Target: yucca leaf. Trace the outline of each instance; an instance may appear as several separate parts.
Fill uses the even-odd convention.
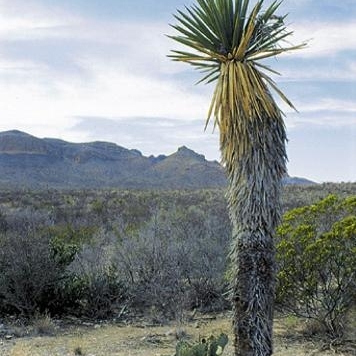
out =
[[[209,29],[213,35],[218,41],[220,44],[220,38],[219,40],[218,32],[216,31],[214,19],[213,19],[202,10],[202,9],[195,5],[192,6],[192,10],[196,15],[196,16],[200,18],[202,22],[204,22]]]
[[[261,77],[267,82],[280,97],[284,102],[294,110],[298,112],[298,111],[294,105],[292,103],[277,86],[273,80],[269,77],[263,73],[260,72]]]
[[[204,19],[200,19],[199,13],[196,13],[193,8],[193,10],[188,9],[187,7],[187,11],[191,17],[195,22],[196,27],[200,29],[199,30],[215,47],[215,50],[219,42],[218,38],[215,35],[207,23],[204,23]],[[189,18],[187,15],[187,20],[189,20]]]
[[[222,79],[221,71],[218,78],[218,79],[211,102],[208,112],[205,128],[206,129],[210,121],[212,115],[214,115],[215,120],[214,121],[214,129],[218,124],[220,127],[219,117],[220,103],[222,86],[222,82],[223,78]]]
[[[181,17],[176,15],[175,17],[182,25],[186,27],[186,30],[182,27],[176,28],[179,26],[171,26],[180,32],[184,34],[189,38],[194,38],[195,40],[208,47],[209,49],[214,50],[216,49],[216,39],[211,39],[211,33],[204,27],[202,23],[198,22],[194,22],[195,20],[192,13],[191,16],[193,18],[190,18],[182,12],[178,11]]]
[[[192,61],[200,61],[207,62],[212,61],[211,57],[204,57],[200,55],[193,53],[186,52],[176,50],[178,51],[171,51],[172,53],[176,53],[167,56],[175,60],[186,60],[188,59]]]
[[[278,55],[283,53],[301,49],[305,47],[307,45],[304,43],[302,44],[297,46],[293,46],[284,48],[278,48],[269,50],[259,51],[253,53],[247,57],[246,56],[246,60],[255,62],[259,60],[271,57],[274,57]]]
[[[222,20],[225,26],[225,30],[227,41],[227,47],[225,48],[230,49],[231,47],[232,40],[233,26],[233,1],[231,0],[220,0],[219,5],[220,10],[221,8]]]
[[[179,24],[172,27],[181,35],[169,37],[183,45],[191,48],[193,52],[173,51],[169,57],[176,61],[188,62],[203,74],[198,83],[206,83],[217,82],[209,108],[206,123],[205,129],[214,115],[214,127],[218,125],[224,139],[229,135],[234,135],[235,131],[244,132],[248,135],[246,123],[250,120],[257,119],[261,120],[268,117],[280,120],[282,113],[276,104],[271,94],[270,90],[274,91],[282,100],[295,109],[293,105],[265,72],[280,74],[259,61],[261,60],[304,47],[305,43],[295,46],[281,46],[281,42],[292,35],[292,31],[287,31],[284,22],[285,16],[281,17],[275,15],[282,1],[276,0],[263,12],[262,7],[265,0],[258,0],[249,13],[249,0],[197,0],[197,4],[190,7],[185,7],[185,12],[179,10],[175,17]],[[239,147],[232,149],[231,160],[235,152],[239,155],[248,149],[247,138]]]
[[[224,25],[219,17],[219,10],[216,6],[216,2],[215,1],[203,0],[197,0],[199,4],[206,14],[210,19],[210,20],[213,24],[213,28],[221,43],[224,47],[227,47],[228,43],[227,44],[227,39],[224,32]]]
[[[220,71],[219,67],[212,67],[208,70],[208,74],[201,79],[197,82],[195,83],[198,84],[205,82],[207,84],[208,84],[216,80],[219,76],[219,71]]]
[[[259,41],[259,51],[262,51],[266,49],[271,49],[278,48],[280,49],[282,47],[277,47],[280,41],[281,41],[292,34],[292,32],[287,32],[283,29],[280,30],[275,33],[271,33],[269,37],[263,40]],[[248,55],[250,50],[252,52],[254,51],[250,48],[247,52]]]
[[[198,43],[205,48],[207,48],[214,51],[214,46],[210,45],[212,44],[202,36],[200,36],[192,32],[188,29],[178,25],[174,25],[173,28],[185,36],[184,38],[192,43]]]
[[[237,60],[242,60],[245,52],[246,52],[248,44],[249,44],[255,28],[256,24],[256,19],[259,11],[262,4],[262,2],[261,1],[256,4],[246,25],[238,47],[237,47],[235,52],[233,54],[234,58],[239,59]]]
[[[276,75],[280,75],[279,76],[282,74],[277,71],[273,69],[266,65],[256,62],[254,62],[254,65],[263,69],[272,73]]]
[[[271,18],[275,13],[276,11],[280,6],[282,2],[283,1],[274,1],[266,10],[262,15],[262,17],[266,20],[271,19]]]
[[[234,29],[232,43],[232,50],[233,50],[238,47],[242,37],[243,31],[245,25],[245,21],[247,18],[247,11],[249,3],[249,1],[247,0],[235,0],[235,10]]]
[[[185,37],[179,36],[168,36],[168,37],[173,39],[180,43],[192,48],[207,55],[208,55],[208,60],[214,58],[218,60],[224,60],[224,57],[220,55],[221,54],[209,50],[204,47],[199,43],[191,40]],[[198,57],[198,56],[194,54],[190,54],[193,56]],[[180,52],[178,51],[171,51],[174,52]]]
[[[281,28],[281,29],[273,31],[272,31],[267,35],[260,34],[258,38],[256,33],[255,37],[256,36],[246,52],[246,56],[248,56],[249,55],[255,51],[260,51],[277,47],[278,43],[283,39],[291,34],[292,33],[285,32],[285,28]],[[281,34],[280,36],[278,35]]]

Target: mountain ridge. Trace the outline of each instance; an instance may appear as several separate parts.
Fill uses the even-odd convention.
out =
[[[167,156],[163,155],[146,157],[139,150],[126,148],[110,142],[98,141],[83,143],[73,143],[55,138],[39,138],[18,130],[0,132],[0,187],[5,188],[23,187],[31,189],[54,188],[58,189],[63,188],[111,188],[134,189],[191,189],[218,188],[226,186],[226,179],[222,166],[216,161],[207,161],[204,155],[197,153],[185,146],[179,147],[177,151]],[[294,178],[286,177],[284,184],[312,184],[314,183],[303,178]]]

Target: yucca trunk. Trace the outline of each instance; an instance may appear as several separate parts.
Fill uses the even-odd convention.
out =
[[[286,154],[285,150],[286,134],[281,111],[272,97],[273,92],[290,107],[295,108],[268,74],[279,74],[262,61],[267,58],[274,57],[286,52],[303,48],[305,43],[295,46],[284,47],[282,42],[294,32],[287,30],[284,21],[287,16],[278,16],[276,12],[282,1],[273,1],[264,11],[263,6],[264,0],[257,0],[250,12],[250,0],[196,0],[198,4],[186,9],[186,13],[179,11],[176,17],[178,24],[172,27],[180,34],[171,38],[194,51],[189,52],[177,50],[170,56],[173,60],[189,63],[204,74],[200,82],[217,82],[208,113],[207,123],[214,117],[214,125],[219,128],[222,162],[226,168],[229,184],[227,194],[230,216],[233,228],[231,256],[232,270],[232,303],[234,311],[235,356],[268,356],[272,354],[272,332],[276,266],[273,236],[280,217],[280,199],[281,181],[286,172]]]
[[[227,194],[230,216],[233,227],[233,232],[231,253],[232,273],[232,293],[231,297],[234,315],[233,319],[235,356],[267,356],[272,355],[272,339],[273,311],[275,287],[275,251],[273,237],[276,226],[280,218],[280,200],[281,180],[286,172],[286,158],[285,145],[286,137],[284,125],[281,117],[275,118],[246,118],[244,124],[230,127],[225,133],[221,133],[221,145],[222,159],[227,171],[229,183]]]

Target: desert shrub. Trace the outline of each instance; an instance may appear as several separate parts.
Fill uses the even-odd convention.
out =
[[[136,309],[143,311],[154,310],[157,317],[161,313],[168,317],[174,316],[175,312],[183,308],[184,300],[184,283],[182,275],[182,271],[179,267],[178,257],[178,253],[183,251],[184,247],[178,242],[173,245],[168,232],[170,229],[170,222],[162,215],[157,215],[135,234],[124,237],[117,248],[116,255],[116,262],[117,268],[121,273],[128,286],[130,294],[132,298],[132,306]],[[181,257],[180,264],[187,265],[186,254]]]
[[[76,227],[71,224],[67,224],[63,225],[57,225],[51,226],[46,229],[46,233],[50,236],[50,243],[52,252],[56,260],[61,264],[65,266],[70,264],[74,259],[77,253],[79,253],[83,245],[86,243],[88,244],[93,238],[98,229],[95,227],[90,226]]]
[[[8,223],[6,218],[6,214],[1,210],[0,211],[0,233],[5,233],[7,231],[8,227]]]
[[[72,304],[71,313],[92,318],[106,318],[115,315],[122,307],[127,300],[126,288],[123,282],[119,279],[119,275],[116,268],[112,262],[114,243],[107,234],[102,232],[96,236],[96,242],[82,247],[81,251],[76,254],[71,264],[68,266],[67,271],[70,277],[67,281],[64,291],[64,299],[71,300]]]
[[[215,211],[205,212],[200,209],[193,207],[186,210],[186,216],[183,216],[186,227],[182,229],[184,223],[180,221],[176,225],[178,230],[176,238],[184,240],[187,247],[191,268],[186,274],[189,283],[188,298],[190,308],[196,308],[206,312],[225,309],[229,305],[226,299],[223,295],[226,291],[228,287],[225,277],[225,273],[227,265],[227,257],[231,233],[230,223],[227,216]]]
[[[57,329],[56,325],[53,320],[47,312],[46,313],[37,315],[35,315],[32,321],[32,328],[35,335],[43,335],[54,336],[56,333]]]
[[[356,195],[341,199],[331,195],[315,204],[292,210],[285,215],[283,223],[278,229],[279,241],[277,248],[277,257],[279,265],[277,297],[277,302],[286,309],[297,315],[313,319],[320,323],[328,334],[333,337],[342,336],[344,328],[343,322],[355,299],[356,291]]]
[[[156,211],[149,222],[142,227],[136,234],[124,237],[118,245],[116,263],[131,293],[133,306],[142,310],[154,310],[157,315],[161,314],[165,317],[180,319],[184,317],[185,310],[194,307],[207,309],[223,305],[224,277],[224,272],[226,264],[226,252],[229,233],[229,224],[223,234],[220,226],[208,213],[194,207],[183,210],[176,209]]]
[[[196,308],[203,312],[208,312],[221,311],[229,308],[229,302],[224,296],[228,286],[224,280],[215,279],[204,277],[196,278],[190,282],[188,293],[188,307],[191,309]]]
[[[118,279],[114,268],[98,273],[94,273],[81,276],[72,275],[72,279],[69,279],[63,294],[66,301],[72,300],[71,305],[67,304],[66,312],[81,317],[83,316],[94,319],[104,319],[118,315],[120,311],[127,302],[125,286]]]
[[[226,258],[231,231],[223,190],[177,191],[134,191],[114,189],[110,190],[34,191],[0,191],[0,312],[7,311],[14,313],[33,313],[34,309],[48,310],[51,315],[71,313],[95,317],[115,314],[116,309],[129,302],[135,307],[135,311],[152,311],[165,317],[180,318],[186,309],[196,308],[203,311],[218,310],[227,306],[223,294],[226,290],[225,268],[227,263]],[[310,235],[328,244],[345,243],[346,239],[340,239],[341,231],[351,231],[354,213],[350,210],[350,202],[341,204],[343,200],[338,199],[327,212],[327,203],[323,214],[312,213],[309,208],[303,213],[291,213],[297,218],[288,220],[292,230],[282,232],[282,238],[291,239],[290,248],[305,249],[311,253],[306,247],[312,239],[298,242],[289,236],[302,222],[317,230]],[[334,191],[342,198],[355,193],[356,183],[314,185],[306,187],[290,186],[284,188],[284,208],[288,209],[314,203]],[[293,259],[286,254],[280,259],[281,272],[287,273],[278,291],[278,299],[286,305],[295,305],[295,299],[301,300],[290,288],[298,286],[299,293],[306,288],[305,282],[291,282],[291,286],[287,284],[292,272],[286,266],[299,262],[296,255]],[[27,300],[30,305],[18,308],[13,303],[15,299]],[[288,292],[291,296],[290,302],[286,303]],[[289,247],[281,244],[280,251]],[[327,252],[319,263],[323,264]],[[314,307],[319,310],[321,301]]]
[[[84,292],[83,281],[68,272],[68,267],[75,257],[81,250],[85,241],[90,241],[94,230],[90,227],[74,228],[71,224],[54,226],[49,213],[27,208],[13,210],[6,218],[8,228],[0,239],[1,248],[0,253],[0,311],[30,316],[47,311],[51,314],[61,315],[71,311],[78,306]]]
[[[0,260],[0,291],[1,311],[6,312],[18,313],[25,315],[32,315],[38,311],[42,312],[51,308],[56,301],[58,287],[62,278],[62,269],[52,256],[49,246],[49,240],[37,233],[37,231],[29,228],[21,233],[10,232],[1,237]]]

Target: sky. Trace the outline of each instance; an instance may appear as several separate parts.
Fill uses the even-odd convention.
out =
[[[211,127],[203,131],[213,89],[213,85],[195,85],[200,76],[190,66],[172,61],[166,56],[178,45],[166,36],[175,33],[170,24],[176,24],[173,14],[196,2],[189,0],[0,0],[0,131],[17,129],[39,137],[58,138],[73,142],[110,141],[127,148],[138,149],[145,155],[171,154],[184,145],[212,160],[220,161],[218,132]],[[295,45],[308,40],[308,48],[280,56],[267,63],[282,74],[273,78],[299,111],[294,111],[282,105],[289,139],[287,147],[289,175],[307,178],[317,182],[356,182],[356,35],[356,0],[284,0],[277,14],[288,14],[286,21],[288,28],[295,32],[289,40]]]

